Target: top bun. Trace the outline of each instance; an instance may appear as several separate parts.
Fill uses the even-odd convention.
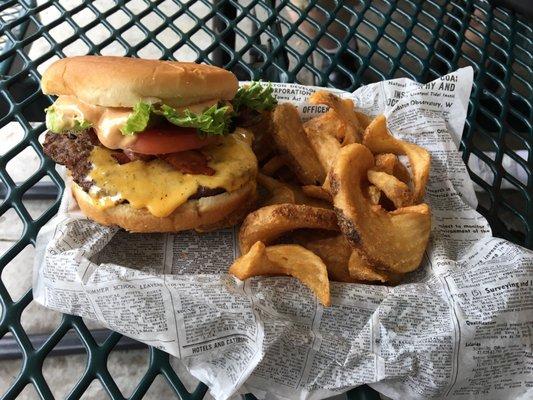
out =
[[[62,95],[73,95],[86,103],[108,107],[132,107],[140,101],[161,102],[175,107],[186,106],[213,100],[232,100],[238,88],[238,81],[234,74],[218,67],[184,62],[152,60],[122,57],[102,56],[76,56],[55,61],[44,73],[41,82],[42,89],[45,94]]]

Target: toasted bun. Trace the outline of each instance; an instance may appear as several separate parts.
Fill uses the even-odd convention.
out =
[[[215,196],[206,197],[195,200],[190,200],[176,209],[173,213],[166,217],[155,217],[146,209],[136,209],[127,204],[120,204],[110,208],[102,209],[95,206],[90,197],[81,187],[72,182],[72,191],[82,212],[89,218],[103,225],[117,225],[131,232],[174,232],[192,229],[204,232],[234,225],[242,221],[254,204],[256,197],[256,183],[251,181],[247,185],[231,193],[226,192]]]
[[[45,94],[60,95],[73,95],[86,103],[108,107],[132,107],[140,101],[159,101],[175,107],[203,103],[210,100],[232,100],[238,88],[238,81],[233,73],[217,67],[192,63],[105,56],[76,56],[55,61],[44,73],[41,82],[42,90]]]

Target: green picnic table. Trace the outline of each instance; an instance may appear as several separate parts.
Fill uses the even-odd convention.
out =
[[[24,133],[22,140],[9,149],[0,150],[0,218],[12,209],[23,223],[22,235],[0,257],[0,272],[28,245],[34,246],[38,231],[57,211],[64,184],[51,161],[43,156],[38,138],[45,130],[43,109],[52,103],[52,98],[41,93],[39,86],[40,74],[53,60],[73,54],[99,54],[172,59],[210,63],[232,70],[240,79],[291,82],[352,90],[362,85],[386,79],[406,77],[425,83],[461,67],[473,66],[475,77],[461,147],[464,162],[471,166],[473,162],[487,173],[480,175],[470,171],[477,188],[479,211],[490,223],[494,234],[533,249],[533,223],[532,36],[531,12],[526,3],[450,0],[350,1],[261,0],[123,1],[67,1],[22,0],[0,2],[0,130],[15,123]],[[142,345],[107,329],[89,330],[80,317],[65,315],[52,333],[38,335],[26,332],[21,323],[21,314],[32,301],[31,289],[16,302],[0,279],[0,359],[22,358],[21,371],[8,388],[0,388],[2,398],[13,399],[31,383],[41,398],[50,399],[53,395],[42,371],[46,357],[87,352],[87,367],[66,398],[79,399],[93,380],[97,378],[112,399],[125,399],[108,369],[107,360],[112,351],[138,348]],[[202,399],[208,388],[202,383],[189,392],[170,365],[168,354],[149,347],[149,364],[129,399],[141,399],[159,373],[181,399]],[[28,147],[34,149],[40,160],[39,169],[23,181],[15,181],[6,170],[8,163]],[[38,217],[29,214],[25,201],[44,198],[53,199],[52,206]],[[380,395],[364,385],[347,393],[349,399],[377,399]]]

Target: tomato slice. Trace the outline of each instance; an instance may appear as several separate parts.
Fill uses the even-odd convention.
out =
[[[137,134],[137,139],[128,149],[137,153],[154,155],[159,154],[165,154],[197,149],[212,143],[218,139],[214,137],[207,137],[203,138],[198,135],[196,130],[191,128],[165,127],[160,127],[146,130]]]

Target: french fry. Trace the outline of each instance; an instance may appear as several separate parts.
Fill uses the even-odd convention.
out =
[[[323,104],[328,106],[336,112],[337,114],[345,123],[344,135],[341,139],[343,146],[352,143],[360,143],[362,139],[363,129],[354,108],[354,104],[352,100],[348,99],[343,99],[330,92],[324,91],[318,91],[310,95],[309,102],[313,104]]]
[[[291,204],[302,204],[317,207],[331,209],[332,207],[332,201],[326,201],[317,197],[307,196],[301,188],[297,186],[282,182],[266,175],[259,173],[257,177],[257,183],[269,191],[269,196],[261,202],[261,206],[290,203]]]
[[[304,130],[310,143],[314,150],[321,164],[325,171],[329,171],[331,164],[335,159],[341,147],[341,144],[336,136],[340,131],[344,129],[344,122],[339,119],[334,111],[330,110],[324,114],[314,118],[304,123]]]
[[[380,171],[384,172],[391,175],[393,174],[394,168],[397,158],[396,154],[388,153],[384,153],[380,154],[377,154],[374,156],[375,160],[375,165],[374,169]]]
[[[396,155],[391,153],[384,153],[380,154],[375,154],[375,169],[386,173],[394,176],[404,183],[409,184],[410,178],[409,173],[407,169],[400,161]]]
[[[391,281],[391,277],[386,272],[375,269],[365,258],[362,252],[357,249],[353,249],[350,256],[348,264],[348,268],[350,277],[354,280],[358,282],[378,282],[385,283]]]
[[[262,173],[269,176],[273,176],[278,170],[287,164],[287,161],[285,157],[281,155],[275,155],[266,162],[261,169]]]
[[[400,208],[406,206],[411,205],[412,196],[408,186],[394,176],[384,172],[373,169],[367,170],[367,177],[371,184],[373,185],[383,192],[388,199],[391,200],[396,208]]]
[[[259,185],[265,188],[269,191],[269,196],[263,201],[261,203],[262,206],[277,204],[282,204],[286,203],[295,204],[297,203],[297,196],[294,190],[290,186],[279,181],[266,175],[259,173],[257,177],[257,181]]]
[[[363,113],[359,112],[356,111],[355,113],[363,131],[367,128],[367,126],[371,123],[372,119],[371,117]]]
[[[322,184],[325,178],[326,173],[309,142],[303,128],[303,125],[297,110],[293,105],[285,103],[277,106],[272,113],[272,121],[273,123],[272,136],[279,153],[285,156],[288,163],[302,184]]]
[[[429,176],[430,162],[430,155],[425,149],[417,145],[396,139],[389,132],[386,125],[386,120],[385,116],[381,115],[374,119],[366,129],[364,135],[363,144],[374,153],[383,153],[404,154],[408,157],[412,173],[413,191],[413,203],[419,203],[423,198],[426,184]]]
[[[235,260],[228,270],[229,273],[241,280],[245,280],[252,277],[260,275],[264,276],[281,275],[285,274],[283,267],[270,260],[266,255],[265,245],[261,242],[256,242],[249,250],[249,251]]]
[[[361,249],[369,261],[378,268],[398,273],[405,273],[416,269],[420,264],[429,239],[431,220],[429,206],[425,204],[400,208],[392,212],[388,212],[380,207],[373,206],[363,194],[363,183],[366,179],[368,170],[374,167],[374,157],[368,148],[360,144],[353,144],[342,148],[335,164],[329,174],[335,209],[337,213],[339,226],[353,247]]]
[[[369,185],[367,190],[370,203],[373,205],[378,205],[380,201],[381,197],[381,190],[377,187],[373,185]]]
[[[332,203],[332,199],[331,194],[322,187],[320,186],[311,185],[301,186],[303,193],[309,197],[322,200],[329,203]]]
[[[339,231],[337,224],[337,219],[334,211],[332,210],[304,205],[288,204],[278,204],[260,208],[248,215],[241,226],[239,233],[239,243],[241,252],[246,253],[255,242],[260,241],[267,244],[284,234],[293,230],[305,228],[314,229],[320,229],[332,231]]]
[[[319,230],[300,230],[288,234],[286,239],[293,243],[298,244],[313,252],[321,258],[326,265],[328,271],[328,275],[331,281],[346,282],[353,282],[353,278],[350,275],[348,269],[348,263],[352,250],[351,246],[343,235],[335,232],[327,232]]]
[[[237,259],[229,269],[229,273],[242,280],[255,276],[264,275],[289,275],[298,279],[310,289],[324,306],[331,306],[329,281],[326,266],[320,258],[312,252],[298,245],[279,245],[266,247],[262,242],[256,242],[250,249],[250,251]]]

